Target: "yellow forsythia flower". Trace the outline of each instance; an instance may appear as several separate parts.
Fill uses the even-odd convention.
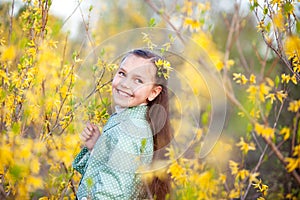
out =
[[[281,30],[284,30],[284,18],[281,12],[278,12],[278,13],[274,15],[273,19],[275,27]]]
[[[291,81],[296,85],[297,85],[297,81],[296,74],[295,74],[291,77]]]
[[[243,169],[239,171],[237,175],[237,178],[241,178],[239,179],[242,180],[246,179],[249,175],[249,171],[245,169]]]
[[[38,157],[33,158],[30,162],[30,169],[33,174],[38,174],[40,170],[40,163]]]
[[[287,93],[283,93],[285,92],[281,90],[282,91],[277,91],[276,94],[276,96],[281,103],[283,103],[283,98],[286,98],[287,97]]]
[[[287,75],[284,73],[282,74],[281,75],[281,83],[289,83],[290,79],[291,79],[290,76],[291,75]]]
[[[294,112],[298,112],[298,111],[300,108],[300,100],[294,100],[296,101],[291,101],[289,104],[288,111]]]
[[[288,172],[291,172],[297,168],[300,168],[300,159],[298,158],[299,159],[293,158],[285,158],[285,161],[289,164],[287,164],[286,168]]]
[[[293,154],[291,155],[296,156],[298,156],[300,159],[300,145],[299,145],[295,146],[295,147],[293,151]]]
[[[221,173],[219,179],[222,184],[225,184],[226,183],[226,179],[227,179],[226,175]]]
[[[265,196],[266,195],[268,190],[268,186],[262,183],[262,182],[261,178],[257,183],[254,183],[252,184],[255,189],[258,189],[256,190],[260,192]]]
[[[255,84],[256,82],[256,76],[252,74],[251,73],[249,80],[250,84]]]
[[[176,181],[177,181],[182,184],[186,183],[186,169],[184,168],[180,165],[179,165],[177,161],[176,161],[172,163],[167,172],[170,173],[171,173],[171,178],[172,178]]]
[[[234,175],[238,173],[238,163],[235,162],[231,160],[229,162],[229,166],[231,170],[231,174]]]
[[[263,20],[261,20],[256,27],[258,29],[257,32],[264,31],[265,29],[266,28]]]
[[[293,156],[296,158],[285,158],[285,161],[288,163],[286,167],[288,171],[288,172],[292,172],[294,170],[298,168],[300,168],[300,145],[296,145],[293,151],[292,157]]]
[[[256,123],[255,126],[255,128],[254,128],[257,134],[263,136],[261,137],[269,138],[273,139],[275,135],[274,134],[274,129],[270,127],[261,125],[261,124]]]
[[[260,83],[259,90],[259,97],[261,101],[261,102],[265,102],[265,96],[269,94],[269,92],[271,89],[270,87],[263,83],[261,85]]]
[[[234,60],[230,59],[226,62],[226,65],[229,70],[231,66],[232,67],[235,63]]]
[[[259,172],[255,172],[257,173],[250,173],[249,178],[249,182],[257,182],[260,181],[256,178],[259,176]]]
[[[249,93],[248,99],[249,97],[250,102],[255,103],[256,101],[256,99],[258,91],[258,87],[254,85],[250,85],[246,91],[248,93]]]
[[[293,63],[293,70],[295,73],[299,73],[300,71],[300,64],[296,63]]]
[[[290,136],[290,129],[286,127],[285,127],[281,129],[279,133],[282,135],[284,135],[284,140],[287,140]]]
[[[249,144],[245,142],[243,137],[241,137],[240,140],[240,142],[236,144],[236,145],[240,147],[240,150],[242,150],[244,154],[247,154],[249,150],[253,150],[251,151],[255,150],[255,146],[254,143],[251,143]]]
[[[233,73],[233,80],[237,81],[235,82],[241,84],[245,84],[249,81],[248,80],[245,76],[240,73]]]
[[[11,46],[9,47],[3,51],[1,57],[1,61],[12,61],[15,57],[16,56],[15,49],[13,46]]]
[[[273,93],[271,93],[267,95],[266,98],[266,99],[270,99],[272,105],[275,99],[276,101],[275,94]]]
[[[184,22],[184,26],[185,26],[189,27],[191,31],[196,30],[196,31],[200,29],[201,24],[199,20],[193,19],[189,17],[185,18]]]
[[[267,77],[266,80],[266,81],[270,87],[274,87],[274,81],[271,79]]]
[[[300,38],[296,36],[290,36],[292,37],[288,37],[285,42],[285,52],[289,58],[291,58],[296,55],[299,55],[300,51]]]

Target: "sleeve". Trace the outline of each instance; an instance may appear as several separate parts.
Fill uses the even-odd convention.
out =
[[[135,127],[135,129],[128,129],[129,125],[126,124],[127,130],[122,125],[118,125],[114,130],[119,132],[117,141],[111,151],[107,165],[103,168],[102,172],[98,174],[100,181],[97,181],[97,185],[95,189],[95,199],[104,199],[108,198],[125,199],[129,199],[131,196],[135,187],[139,184],[139,180],[136,177],[136,172],[139,167],[143,164],[141,157],[142,152],[144,155],[148,150],[148,157],[152,157],[152,151],[151,147],[153,146],[152,140],[148,138],[141,138],[145,132],[144,127]],[[145,146],[149,147],[147,151],[141,150],[145,145],[145,143],[149,143]]]
[[[82,175],[84,174],[87,162],[90,156],[90,151],[89,153],[88,148],[84,147],[80,152],[75,158],[72,164],[73,168],[77,171]]]

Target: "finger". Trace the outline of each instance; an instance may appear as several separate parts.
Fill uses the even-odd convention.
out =
[[[81,132],[82,138],[83,136],[86,140],[87,139],[91,138],[92,134],[91,132],[85,129],[86,130],[83,130],[82,134]]]
[[[82,131],[88,136],[92,136],[93,134],[93,130],[89,130],[91,129],[87,127]]]
[[[79,135],[79,136],[82,141],[85,142],[87,141],[87,138],[82,134]]]
[[[98,127],[94,124],[91,124],[92,127],[94,131],[99,132],[99,131]]]
[[[93,130],[93,125],[89,122],[87,122],[86,127],[91,133]]]

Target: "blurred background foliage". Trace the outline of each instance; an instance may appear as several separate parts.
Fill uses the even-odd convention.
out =
[[[194,128],[194,137],[184,155],[178,157],[175,145],[168,149],[168,165],[161,173],[169,173],[172,178],[172,190],[169,199],[300,199],[299,187],[300,183],[300,130],[299,126],[300,110],[299,76],[300,71],[299,2],[291,0],[253,1],[206,1],[120,0],[89,2],[84,0],[77,2],[76,10],[81,12],[80,26],[67,31],[62,30],[73,16],[62,19],[50,13],[52,0],[33,0],[15,1],[0,1],[0,101],[1,105],[0,118],[0,199],[75,199],[76,189],[81,177],[70,167],[74,157],[81,147],[78,135],[88,119],[102,128],[112,111],[110,83],[119,60],[112,57],[119,47],[114,44],[106,44],[100,49],[95,48],[108,38],[128,30],[145,27],[166,28],[175,32],[176,40],[180,40],[182,36],[187,36],[200,46],[222,78],[225,93],[227,98],[226,119],[221,136],[210,154],[204,160],[198,157],[206,133],[212,120],[208,89],[212,83],[203,84],[203,79],[196,76],[184,60],[176,60],[176,70],[190,79],[185,84],[192,84],[193,95],[200,99],[201,108],[196,110],[187,97],[183,99],[172,99],[173,125],[179,141],[192,137],[188,131],[178,131],[177,126],[181,126],[183,130],[189,130],[190,122],[180,122],[176,113],[186,107],[201,115]],[[89,9],[81,10],[82,2],[90,5]],[[191,55],[196,56],[198,52],[188,48]],[[141,43],[152,41],[141,37]],[[203,54],[199,53],[199,59],[203,59]]]

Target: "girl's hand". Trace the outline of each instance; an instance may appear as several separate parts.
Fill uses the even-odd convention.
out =
[[[90,152],[94,147],[94,146],[100,135],[100,132],[97,126],[89,122],[86,125],[85,129],[82,132],[80,136],[81,140],[83,141],[85,145],[88,149]]]

